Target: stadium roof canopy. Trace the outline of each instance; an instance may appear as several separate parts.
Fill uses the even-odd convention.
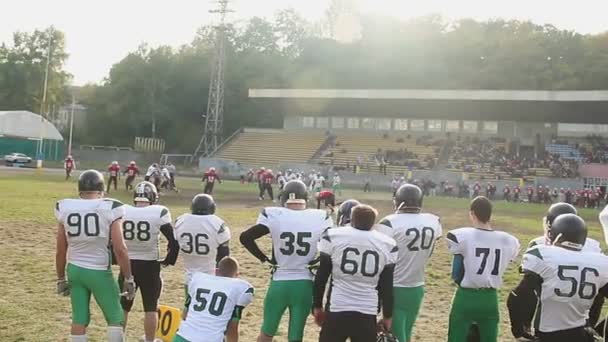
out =
[[[581,123],[608,123],[608,90],[580,91],[495,90],[441,90],[419,89],[249,89],[249,97],[255,102],[286,115],[372,116],[445,119],[541,121],[551,121]]]
[[[62,136],[55,126],[50,122],[39,115],[28,111],[0,111],[0,136],[34,139],[40,139],[42,132],[42,138],[49,140],[63,140]]]

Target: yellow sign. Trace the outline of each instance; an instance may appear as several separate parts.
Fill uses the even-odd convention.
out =
[[[181,310],[173,307],[163,305],[159,305],[158,312],[159,319],[158,322],[158,326],[156,332],[156,337],[161,339],[164,342],[172,342],[175,335],[180,325],[182,317]]]

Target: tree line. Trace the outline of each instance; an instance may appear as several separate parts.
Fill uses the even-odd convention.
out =
[[[248,88],[390,88],[576,90],[608,88],[608,34],[583,35],[549,25],[538,25],[531,22],[499,19],[483,21],[468,19],[450,22],[434,15],[407,20],[368,15],[351,15],[347,21],[338,14],[328,14],[327,25],[308,22],[289,8],[268,19],[255,17],[227,28],[224,131],[226,136],[240,127],[282,127],[282,117],[264,111],[247,100]],[[202,132],[215,39],[213,26],[200,27],[191,43],[175,48],[167,46],[153,47],[142,45],[112,66],[108,76],[101,84],[89,85],[76,89],[78,100],[89,108],[86,127],[75,135],[79,143],[114,145],[132,145],[135,136],[153,136],[164,138],[172,152],[192,152]],[[58,56],[52,63],[51,101],[61,102],[67,99],[69,75],[61,69],[67,56],[63,51],[63,33],[50,29],[40,32],[15,34],[13,46],[0,45],[0,108],[9,109],[27,108],[39,113],[41,80],[46,48],[44,37],[52,31],[55,52]],[[346,25],[351,37],[345,39],[342,25]]]

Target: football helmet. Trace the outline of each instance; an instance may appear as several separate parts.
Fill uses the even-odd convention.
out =
[[[112,165],[118,165],[118,162],[116,161],[112,161]]]
[[[411,209],[416,209],[420,210],[422,206],[423,200],[423,193],[421,189],[416,185],[410,184],[405,184],[400,186],[395,195],[394,204],[397,211],[408,208]]]
[[[158,197],[158,192],[154,184],[147,181],[138,183],[135,187],[134,194],[134,202],[147,202],[150,204],[154,204],[158,201],[159,195]]]
[[[341,203],[338,210],[337,217],[337,225],[340,226],[344,226],[350,223],[351,219],[350,218],[352,209],[356,206],[360,204],[360,202],[355,199],[350,199]]]
[[[559,202],[550,206],[543,220],[543,227],[547,235],[551,229],[553,223],[555,219],[559,216],[563,214],[573,214],[577,215],[577,209],[570,204],[563,202]]]
[[[137,164],[136,163],[135,161],[131,161],[130,164],[131,165],[133,166]]]
[[[307,187],[302,181],[298,180],[293,180],[286,183],[280,196],[280,200],[283,207],[287,204],[305,204],[307,200],[308,196]]]
[[[210,166],[209,171],[212,172],[216,171],[215,167],[211,167]]]
[[[71,154],[70,156],[69,154],[67,157],[68,160],[71,160],[72,158]]]
[[[212,196],[207,194],[198,194],[192,199],[191,208],[191,213],[194,215],[214,215],[216,208],[216,204]]]
[[[105,184],[103,176],[99,171],[95,170],[87,170],[80,174],[78,181],[78,192],[105,192]]]
[[[585,221],[577,215],[570,213],[558,215],[553,222],[549,234],[549,239],[552,244],[556,245],[560,245],[574,249],[581,250],[585,244],[588,232]]]

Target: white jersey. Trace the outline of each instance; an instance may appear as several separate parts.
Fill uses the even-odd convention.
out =
[[[599,220],[602,226],[606,243],[608,243],[608,205],[600,212],[599,216]]]
[[[110,240],[112,223],[123,217],[125,212],[124,205],[119,201],[111,199],[64,199],[56,203],[55,214],[56,218],[64,227],[68,245],[67,256],[67,262],[76,266],[94,270],[108,270],[111,265]]]
[[[169,170],[166,168],[162,168],[161,171],[161,176],[165,179],[167,180],[171,178],[171,176]]]
[[[326,211],[314,209],[295,210],[279,207],[269,207],[262,210],[256,223],[268,227],[272,240],[275,261],[279,267],[273,275],[273,280],[312,280],[312,275],[308,267],[309,263],[316,257],[318,242],[323,231],[333,226],[332,218]]]
[[[392,180],[391,184],[391,188],[395,191],[399,189],[400,185],[400,182],[397,180]]]
[[[540,296],[541,304],[536,316],[540,317],[540,332],[550,332],[575,328],[585,326],[588,313],[599,290],[608,283],[608,257],[602,254],[568,250],[557,246],[540,245],[530,249],[523,255],[522,268],[524,272],[532,272],[543,278]]]
[[[314,178],[313,177],[312,186],[314,189],[322,188],[324,184],[325,180],[323,176],[319,176]]]
[[[221,277],[198,272],[193,274],[188,284],[188,294],[189,300],[187,318],[182,321],[177,334],[190,342],[223,342],[225,332],[230,321],[233,317],[237,318],[241,315],[237,313],[253,301],[254,290],[251,284],[242,279]]]
[[[220,245],[227,244],[231,237],[230,231],[223,220],[215,215],[202,215],[184,214],[176,219],[175,230],[175,235],[180,247],[181,253],[180,257],[184,262],[185,268],[187,275],[196,272],[201,272],[209,274],[215,274],[217,249]]]
[[[123,224],[123,238],[128,250],[129,259],[134,260],[158,260],[160,255],[159,250],[159,238],[161,226],[172,223],[171,215],[169,211],[166,207],[159,205],[152,205],[144,207],[134,207],[126,204],[125,209],[125,214]]]
[[[386,265],[394,264],[397,258],[398,250],[395,240],[375,230],[365,231],[356,229],[349,226],[326,230],[319,243],[319,252],[330,256],[332,263],[332,284],[330,300],[330,312],[354,311],[376,316],[378,307],[378,293],[377,288],[380,275]]]
[[[147,170],[146,174],[145,175],[145,176],[149,176],[148,177],[153,175],[153,174],[157,172],[157,170],[154,166],[150,166]]]
[[[341,180],[340,176],[337,176],[337,175],[333,177],[333,186],[336,186],[341,184]]]
[[[602,252],[600,242],[591,238],[587,238],[582,250],[583,252],[600,253]],[[545,245],[547,244],[547,240],[545,236],[540,236],[530,241],[528,248],[531,248],[538,245]]]
[[[287,182],[285,177],[282,175],[281,175],[277,177],[277,181],[278,185],[282,188],[285,184]]]
[[[396,262],[394,274],[394,287],[418,287],[424,285],[425,267],[431,256],[435,247],[435,243],[442,236],[442,229],[439,217],[429,213],[422,213],[416,214],[408,213],[392,214],[381,220],[377,230],[384,233],[395,240],[399,249],[398,258]]]
[[[447,234],[447,238],[449,250],[453,255],[463,255],[464,276],[459,285],[464,288],[471,288],[475,289],[492,288],[497,289],[502,286],[502,277],[509,263],[517,257],[520,247],[519,241],[513,236],[505,232],[466,227],[453,230]]]

